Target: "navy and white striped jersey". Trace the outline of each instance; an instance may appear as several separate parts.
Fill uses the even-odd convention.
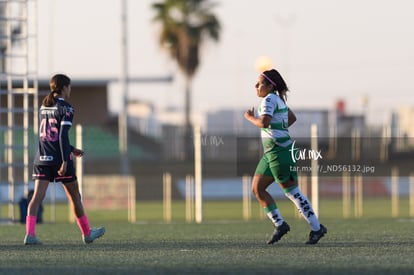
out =
[[[39,113],[39,144],[37,152],[35,156],[34,164],[39,165],[59,165],[64,161],[68,161],[71,156],[71,152],[73,148],[70,144],[69,139],[69,130],[72,125],[72,121],[74,116],[74,108],[62,98],[58,98],[55,105],[51,107],[41,106]]]

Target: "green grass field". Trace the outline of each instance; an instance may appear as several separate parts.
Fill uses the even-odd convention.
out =
[[[199,274],[414,274],[413,258],[414,254],[414,220],[408,217],[405,210],[405,201],[402,205],[400,218],[389,218],[389,201],[375,200],[364,204],[364,219],[343,219],[339,203],[334,201],[321,202],[321,220],[328,228],[328,234],[317,245],[311,246],[304,244],[309,231],[306,222],[296,217],[292,204],[282,201],[279,205],[285,218],[291,226],[291,232],[275,245],[267,245],[266,241],[273,230],[269,221],[260,217],[258,208],[253,207],[253,216],[251,221],[246,222],[241,220],[241,204],[237,202],[206,202],[204,214],[205,220],[202,224],[184,223],[183,204],[174,202],[173,222],[169,224],[162,223],[162,204],[158,202],[137,204],[138,223],[134,224],[126,222],[126,215],[119,211],[88,211],[92,226],[106,225],[107,231],[104,237],[89,245],[83,245],[77,225],[67,222],[68,212],[66,205],[61,205],[57,207],[58,217],[57,222],[38,225],[37,234],[44,244],[40,246],[26,246],[22,245],[25,229],[24,224],[0,225],[0,274]],[[47,221],[48,206],[44,217]]]

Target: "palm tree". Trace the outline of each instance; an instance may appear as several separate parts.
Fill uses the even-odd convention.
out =
[[[176,61],[180,70],[185,75],[185,150],[184,154],[186,159],[191,155],[191,142],[187,142],[191,139],[192,129],[190,118],[191,108],[191,96],[190,89],[192,80],[200,63],[200,47],[207,39],[211,39],[215,41],[219,41],[220,24],[217,18],[211,11],[215,4],[208,0],[163,0],[165,1],[153,4],[152,6],[156,14],[152,20],[161,26],[159,38],[159,44],[168,51],[170,57]]]

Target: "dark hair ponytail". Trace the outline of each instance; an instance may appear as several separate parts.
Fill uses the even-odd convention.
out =
[[[275,86],[275,90],[278,91],[279,96],[285,103],[287,99],[287,94],[288,88],[284,80],[278,71],[274,69],[273,69],[262,72],[265,77],[264,76],[264,81],[268,82],[266,83]],[[268,77],[271,81],[267,80]]]
[[[42,104],[47,107],[50,107],[56,104],[55,96],[61,94],[63,87],[68,86],[69,86],[71,81],[69,77],[65,75],[61,74],[56,74],[51,78],[49,83],[51,92],[44,98]]]

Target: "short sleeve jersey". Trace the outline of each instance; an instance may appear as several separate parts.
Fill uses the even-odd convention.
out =
[[[60,165],[62,162],[70,159],[71,147],[69,140],[68,132],[71,126],[74,115],[74,108],[68,103],[61,98],[58,98],[54,106],[48,107],[42,105],[39,112],[39,144],[34,163],[37,165]]]
[[[261,134],[262,142],[265,149],[272,146],[270,143],[276,144],[281,147],[286,147],[293,143],[289,134],[288,127],[288,108],[284,101],[275,93],[270,93],[265,97],[263,98],[259,107],[258,112],[259,116],[264,115],[268,115],[272,117],[271,122],[268,128],[261,128]]]

